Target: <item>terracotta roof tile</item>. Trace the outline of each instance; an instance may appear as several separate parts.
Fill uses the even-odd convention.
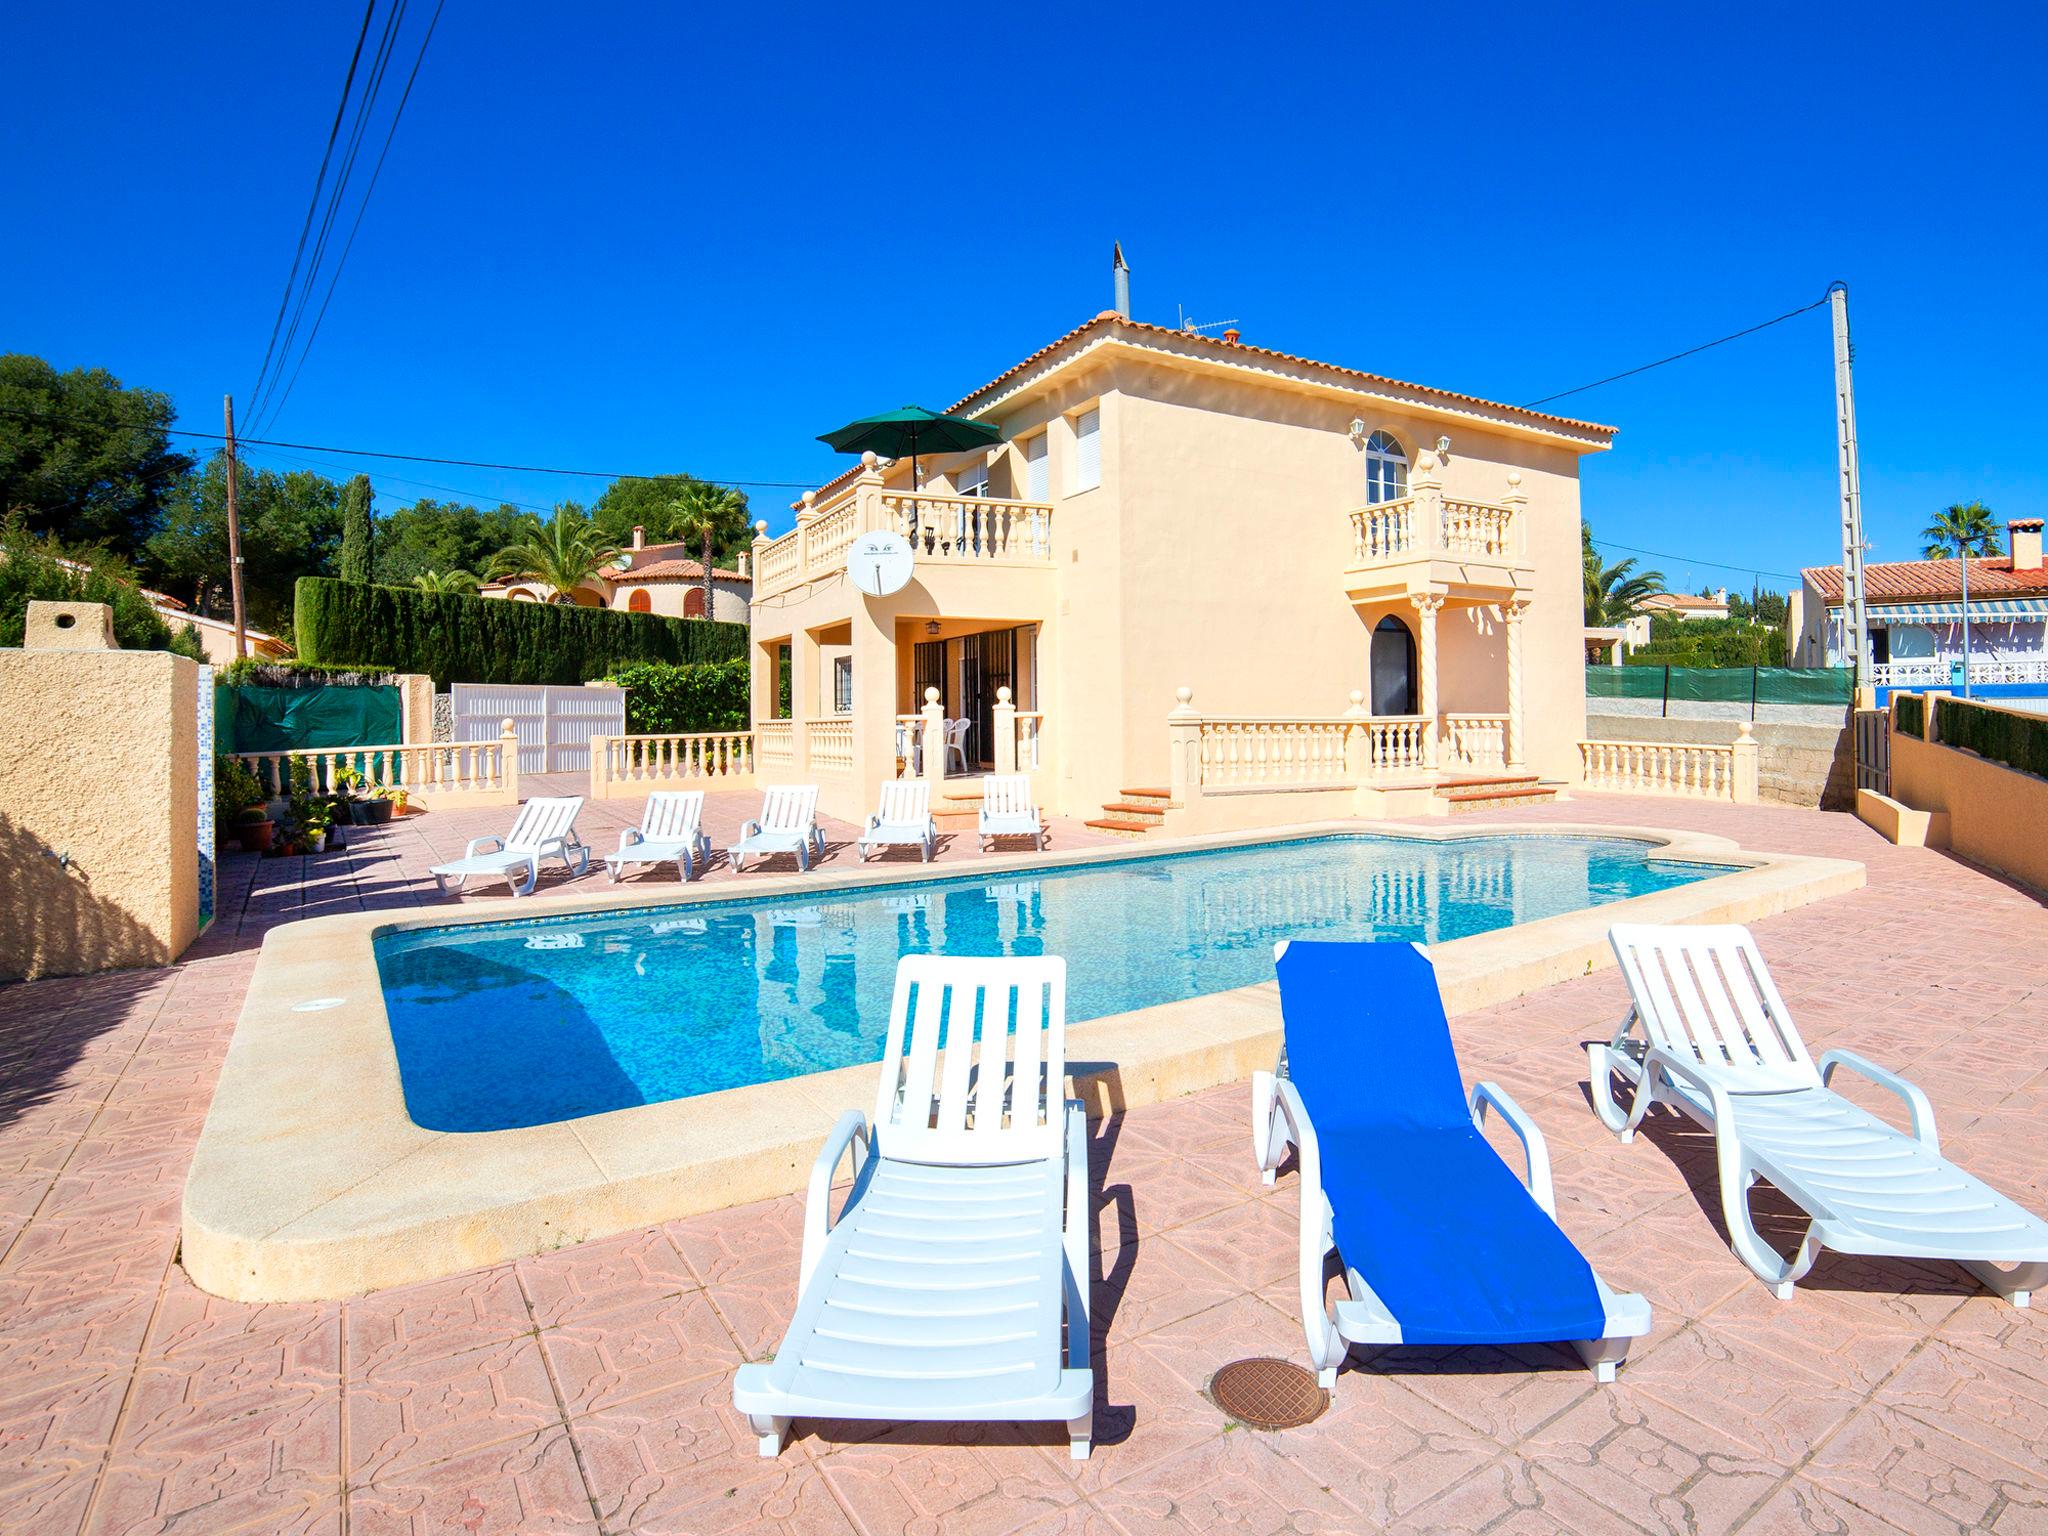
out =
[[[605,572],[605,577],[615,585],[635,584],[650,581],[681,580],[701,580],[703,572],[702,564],[695,559],[669,558],[654,561],[627,571]],[[745,581],[751,580],[730,570],[713,566],[714,579]]]
[[[1957,600],[1962,593],[1958,561],[1950,559],[1867,564],[1864,569],[1866,603]],[[1972,558],[1968,564],[1972,597],[2032,595],[2048,592],[2048,570],[2013,571],[2010,556]],[[1843,572],[1839,565],[1803,569],[1802,575],[1829,604],[1843,599]]]
[[[1667,592],[1654,594],[1643,599],[1638,606],[1642,609],[1667,611],[1683,609],[1725,609],[1726,603],[1724,599],[1698,596],[1692,594]]]

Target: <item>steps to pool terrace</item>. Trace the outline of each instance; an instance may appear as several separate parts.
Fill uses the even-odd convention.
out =
[[[1154,829],[1164,826],[1167,811],[1178,807],[1166,788],[1127,788],[1120,790],[1118,800],[1104,803],[1102,817],[1085,821],[1088,828],[1122,838],[1141,838]]]
[[[1435,786],[1434,795],[1450,814],[1546,803],[1555,800],[1560,784],[1540,780],[1537,774],[1460,775],[1442,780]]]

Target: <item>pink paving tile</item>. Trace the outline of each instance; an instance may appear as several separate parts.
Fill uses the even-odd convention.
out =
[[[518,1536],[597,1536],[602,1531],[565,1428],[554,1425],[522,1435],[510,1442],[466,1454],[449,1461],[388,1475],[364,1487],[352,1488],[347,1499],[350,1536]]]
[[[740,1353],[716,1308],[702,1291],[694,1290],[656,1302],[546,1331],[538,1337],[569,1415],[579,1415],[712,1375],[726,1376],[740,1363]]]
[[[665,1232],[655,1229],[584,1244],[519,1262],[515,1267],[535,1325],[544,1328],[592,1319],[614,1311],[662,1303],[687,1291],[699,1289],[701,1282],[678,1254]]]
[[[561,1408],[536,1336],[528,1334],[454,1355],[392,1359],[349,1383],[346,1395],[349,1473],[351,1482],[372,1482],[418,1466],[459,1456],[514,1438],[527,1438],[562,1419]]]
[[[895,1425],[863,1443],[835,1448],[816,1459],[833,1494],[866,1536],[887,1532],[942,1531],[948,1536],[1009,1536],[1077,1499],[1071,1477],[1035,1449],[1037,1443],[1065,1437],[1059,1426]]]
[[[390,1362],[444,1356],[500,1343],[512,1336],[530,1332],[534,1326],[514,1267],[508,1264],[445,1279],[376,1293],[346,1304],[346,1362],[352,1379],[375,1371]]]

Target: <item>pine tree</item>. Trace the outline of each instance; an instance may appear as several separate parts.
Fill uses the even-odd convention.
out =
[[[342,580],[366,585],[372,581],[373,535],[371,514],[372,488],[369,476],[358,474],[344,488],[342,508],[342,538],[337,572]]]

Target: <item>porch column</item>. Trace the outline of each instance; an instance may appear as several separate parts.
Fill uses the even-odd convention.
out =
[[[1012,775],[1018,771],[1016,725],[1016,710],[1010,686],[998,686],[996,702],[992,707],[993,760],[995,773]]]
[[[802,782],[809,772],[809,723],[819,715],[820,667],[819,647],[815,634],[808,629],[798,628],[791,635],[791,771],[797,782]]]
[[[944,712],[937,687],[927,687],[924,691],[922,749],[922,776],[931,787],[934,812],[941,796],[946,775],[946,732]]]
[[[895,618],[886,601],[856,596],[850,618],[850,661],[852,672],[852,772],[862,816],[879,802],[880,785],[896,776],[895,712],[897,681]]]
[[[1525,766],[1524,732],[1523,626],[1527,604],[1517,601],[1503,605],[1503,613],[1506,625],[1506,651],[1508,706],[1504,748],[1505,765],[1511,770],[1518,770]]]
[[[1437,615],[1444,605],[1444,597],[1434,594],[1415,594],[1409,598],[1418,615],[1418,714],[1423,718],[1421,733],[1425,769],[1435,770],[1439,758],[1438,727],[1437,646]]]

